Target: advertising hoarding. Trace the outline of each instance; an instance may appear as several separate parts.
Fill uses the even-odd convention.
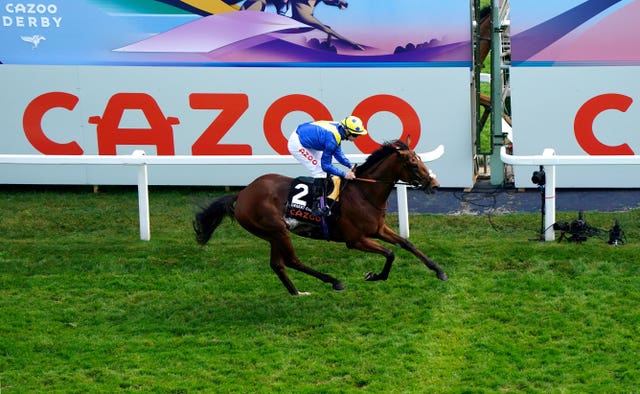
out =
[[[124,154],[140,148],[153,155],[287,154],[282,145],[298,123],[315,119],[339,119],[352,113],[362,117],[371,133],[354,144],[345,143],[345,153],[371,153],[381,142],[410,135],[414,149],[422,153],[443,144],[447,153],[433,166],[443,185],[469,187],[473,180],[469,101],[471,53],[468,3],[404,0],[342,3],[331,1],[289,1],[289,7],[278,9],[275,2],[222,2],[169,1],[54,0],[40,4],[3,2],[0,59],[0,83],[7,88],[0,91],[2,154]],[[5,165],[0,176],[1,183],[119,184],[131,181],[127,169],[92,167],[44,167]],[[149,172],[151,184],[208,184],[241,185],[266,172],[305,174],[299,166],[265,167],[257,165],[229,169],[212,166],[174,167]],[[265,3],[264,11],[251,11],[251,7]],[[303,11],[313,5],[311,17]]]
[[[557,155],[640,155],[640,134],[637,130],[640,119],[640,42],[637,38],[640,32],[640,1],[622,0],[592,1],[571,1],[536,3],[515,0],[511,2],[511,33],[512,65],[510,77],[513,114],[514,155],[540,155],[545,148],[553,148]],[[557,169],[557,187],[640,187],[640,179],[634,166],[562,166]],[[524,166],[514,168],[517,187],[532,187],[531,174],[536,168]]]

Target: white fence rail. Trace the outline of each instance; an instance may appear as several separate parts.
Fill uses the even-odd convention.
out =
[[[24,155],[0,154],[0,164],[66,165],[128,165],[137,166],[138,175],[137,177],[139,212],[140,236],[141,240],[150,240],[150,228],[148,178],[148,165],[259,165],[282,164],[295,164],[299,163],[291,156],[281,155],[193,156],[180,155],[176,156],[147,156],[143,150],[137,150],[130,155]],[[397,185],[399,228],[400,236],[409,237],[408,205],[406,185]],[[444,146],[440,145],[432,151],[420,154],[421,158],[426,162],[438,160],[444,153]],[[368,155],[360,154],[346,155],[354,163],[364,162]]]
[[[504,163],[514,165],[536,165],[544,167],[546,181],[544,186],[545,198],[544,228],[546,241],[553,241],[555,237],[553,226],[555,222],[556,204],[556,166],[561,165],[640,165],[640,155],[610,155],[592,156],[570,155],[555,155],[555,151],[549,148],[545,149],[541,155],[520,156],[507,154],[506,147],[502,147],[500,153],[501,159]]]

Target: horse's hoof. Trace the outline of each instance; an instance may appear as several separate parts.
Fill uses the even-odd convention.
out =
[[[440,274],[439,272],[437,276],[438,278],[439,279],[443,281],[447,281],[448,279],[448,277],[446,273],[442,272]]]
[[[346,288],[345,287],[341,282],[337,282],[333,284],[333,290],[338,291],[342,291]]]
[[[377,279],[377,274],[373,272],[368,272],[365,276],[365,281],[376,281]]]

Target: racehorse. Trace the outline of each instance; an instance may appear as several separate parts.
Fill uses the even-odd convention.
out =
[[[434,176],[415,152],[410,149],[407,142],[396,140],[384,144],[369,156],[364,163],[355,169],[357,179],[344,182],[339,198],[339,212],[326,218],[329,225],[328,240],[345,243],[347,248],[383,255],[386,260],[381,273],[368,272],[364,279],[368,281],[387,280],[395,257],[392,250],[373,240],[377,239],[399,246],[415,255],[443,281],[449,279],[443,270],[410,242],[390,229],[385,222],[387,200],[395,184],[400,181],[408,184],[427,193],[433,192],[439,185]],[[291,295],[309,294],[299,292],[287,275],[286,267],[300,271],[332,285],[334,290],[341,291],[345,287],[339,280],[304,265],[296,256],[289,233],[290,229],[284,217],[285,207],[293,178],[275,174],[267,174],[256,179],[238,193],[226,195],[215,200],[207,207],[196,214],[193,224],[197,242],[203,245],[207,243],[225,216],[235,218],[240,225],[254,235],[270,243],[270,265]]]

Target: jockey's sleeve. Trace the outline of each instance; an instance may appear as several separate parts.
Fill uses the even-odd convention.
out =
[[[351,168],[352,166],[351,162],[349,160],[344,154],[340,146],[338,146],[334,154],[334,156],[340,164],[341,164],[348,168]]]
[[[343,177],[347,176],[345,172],[339,169],[332,164],[332,160],[334,156],[334,152],[329,149],[323,151],[321,158],[321,166],[323,171],[333,175]]]

